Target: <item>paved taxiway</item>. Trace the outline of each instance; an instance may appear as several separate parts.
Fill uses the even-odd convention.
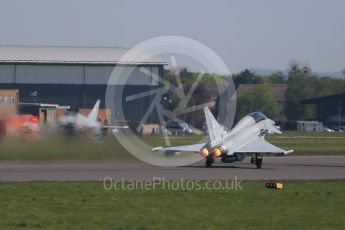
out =
[[[215,179],[226,180],[236,178],[246,180],[282,179],[293,180],[313,180],[336,179],[345,179],[345,156],[326,156],[304,157],[266,157],[262,169],[257,169],[249,163],[249,159],[246,159],[242,162],[231,164],[215,163],[212,168],[205,168],[203,161],[190,166],[169,168],[152,166],[142,163],[119,163],[115,162],[107,163],[87,163],[83,162],[75,163],[42,163],[38,164],[18,163],[0,163],[0,181],[75,181],[100,180],[106,177],[110,177],[116,180],[126,179],[127,180],[151,180],[156,177],[164,178],[166,180],[177,179],[210,180]]]

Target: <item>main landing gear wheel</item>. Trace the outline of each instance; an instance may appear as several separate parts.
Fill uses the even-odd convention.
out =
[[[260,169],[262,168],[262,160],[264,159],[260,158],[257,158],[255,162],[257,168]]]
[[[256,154],[255,157],[255,164],[258,169],[261,169],[262,167],[263,158],[260,154]]]
[[[211,167],[214,162],[214,158],[212,157],[208,157],[207,156],[206,161],[205,163],[207,168]]]

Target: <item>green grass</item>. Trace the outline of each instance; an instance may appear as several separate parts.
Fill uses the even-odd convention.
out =
[[[314,132],[293,132],[285,132],[281,135],[276,135],[268,136],[267,140],[273,144],[285,149],[292,149],[296,151],[293,155],[299,156],[300,155],[345,155],[345,133],[336,133]]]
[[[153,190],[148,191],[140,190],[129,191],[125,190],[116,190],[106,191],[101,182],[75,182],[71,183],[55,182],[7,183],[0,183],[0,229],[187,229],[255,229],[340,229],[344,227],[345,221],[344,209],[345,205],[345,181],[320,181],[318,182],[285,182],[283,190],[266,189],[263,182],[241,182],[242,190],[164,190],[161,186]],[[202,186],[205,182],[199,182]]]
[[[81,137],[53,137],[38,141],[28,142],[9,140],[3,140],[0,144],[0,161],[45,161],[68,160],[79,160],[86,161],[90,160],[107,161],[111,160],[118,161],[133,161],[136,159],[130,154],[118,143],[114,137],[110,136],[96,143]],[[295,149],[294,155],[345,155],[345,134],[341,133],[312,133],[290,132],[284,132],[284,135],[276,135],[268,136],[267,140],[280,147],[287,149]],[[200,140],[194,136],[192,137],[171,137],[172,145],[182,145],[193,144]],[[142,136],[142,139],[153,146],[165,146],[163,137]]]
[[[299,137],[306,138],[311,137],[328,138],[332,137],[345,138],[345,133],[341,132],[309,132],[291,131],[281,131],[284,133],[280,134],[276,134],[272,136],[281,137]]]

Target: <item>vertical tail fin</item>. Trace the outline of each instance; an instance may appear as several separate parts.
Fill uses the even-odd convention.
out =
[[[97,121],[98,111],[99,113],[100,100],[97,100],[97,101],[94,106],[89,115],[88,114],[88,118],[92,120]]]
[[[222,135],[224,130],[217,121],[212,114],[208,108],[209,107],[205,107],[204,110],[208,132],[210,140],[211,143],[222,138]]]

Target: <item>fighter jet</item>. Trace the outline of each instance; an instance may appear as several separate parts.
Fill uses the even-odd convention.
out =
[[[88,116],[85,116],[79,113],[70,111],[67,111],[65,115],[59,119],[59,125],[64,128],[64,130],[71,134],[87,132],[91,132],[94,136],[98,136],[102,133],[102,129],[110,128],[114,130],[121,128],[127,128],[125,125],[124,127],[118,126],[104,126],[97,120],[99,109],[100,104],[100,100],[97,100],[97,101]]]
[[[162,151],[169,154],[181,152],[194,152],[199,153],[205,160],[206,167],[211,167],[215,160],[218,159],[225,163],[231,163],[244,160],[247,155],[251,156],[251,164],[255,164],[257,168],[262,168],[263,154],[274,153],[282,156],[287,155],[293,152],[293,150],[287,151],[271,144],[265,140],[265,135],[276,133],[281,134],[281,131],[275,126],[275,122],[267,117],[261,112],[254,112],[249,114],[244,117],[229,131],[219,124],[207,107],[205,107],[204,110],[208,131],[209,139],[208,143],[163,148],[161,147],[152,148],[153,151]]]

